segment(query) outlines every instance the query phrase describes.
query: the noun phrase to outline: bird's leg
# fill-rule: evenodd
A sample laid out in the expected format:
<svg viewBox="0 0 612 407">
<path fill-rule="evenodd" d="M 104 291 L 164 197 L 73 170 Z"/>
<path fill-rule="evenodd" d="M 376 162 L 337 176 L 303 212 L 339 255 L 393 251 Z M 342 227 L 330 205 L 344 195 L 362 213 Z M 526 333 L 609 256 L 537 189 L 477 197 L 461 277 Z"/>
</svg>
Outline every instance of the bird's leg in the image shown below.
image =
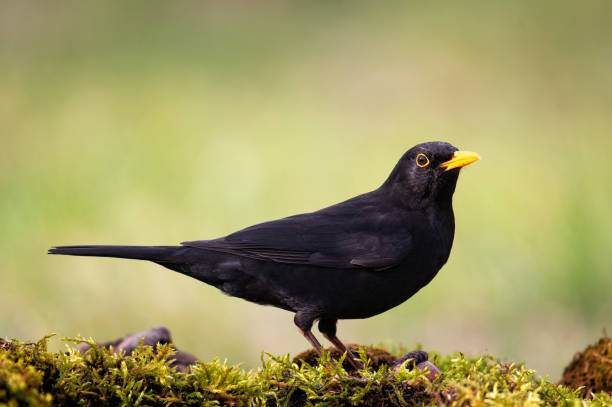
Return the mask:
<svg viewBox="0 0 612 407">
<path fill-rule="evenodd" d="M 322 355 L 322 347 L 320 343 L 311 331 L 312 326 L 314 322 L 314 318 L 310 318 L 305 314 L 301 312 L 297 312 L 294 318 L 294 322 L 297 326 L 299 331 L 308 341 L 312 345 L 320 358 Z M 331 369 L 323 364 L 322 366 L 331 374 L 334 375 Z M 333 360 L 330 359 L 331 365 L 335 367 L 336 365 Z"/>
<path fill-rule="evenodd" d="M 299 328 L 298 329 L 302 335 L 306 338 L 313 347 L 319 356 L 320 357 L 322 356 L 321 345 L 320 343 L 314 335 L 310 330 L 305 331 Z"/>
<path fill-rule="evenodd" d="M 346 352 L 348 362 L 357 370 L 363 369 L 363 364 L 355 359 L 354 354 L 341 342 L 337 336 L 330 337 L 330 336 L 324 334 L 325 337 L 338 349 L 342 352 Z"/>
<path fill-rule="evenodd" d="M 313 347 L 319 356 L 320 357 L 322 355 L 320 343 L 311 331 L 312 326 L 314 322 L 314 319 L 309 317 L 305 313 L 301 312 L 297 312 L 294 318 L 294 322 L 298 328 L 300 332 L 308 341 Z"/>
<path fill-rule="evenodd" d="M 348 362 L 356 369 L 359 370 L 363 369 L 363 365 L 358 361 L 356 360 L 354 355 L 339 339 L 336 335 L 336 328 L 337 320 L 331 319 L 321 318 L 318 324 L 319 330 L 324 336 L 327 339 L 339 350 L 343 353 L 346 353 Z"/>
</svg>

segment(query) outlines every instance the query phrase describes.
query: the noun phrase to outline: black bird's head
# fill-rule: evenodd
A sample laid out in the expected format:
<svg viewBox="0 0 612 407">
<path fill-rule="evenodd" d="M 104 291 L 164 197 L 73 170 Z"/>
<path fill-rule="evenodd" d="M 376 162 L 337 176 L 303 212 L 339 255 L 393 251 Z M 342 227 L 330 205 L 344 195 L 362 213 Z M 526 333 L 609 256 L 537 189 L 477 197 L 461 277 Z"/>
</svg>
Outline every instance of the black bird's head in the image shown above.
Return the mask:
<svg viewBox="0 0 612 407">
<path fill-rule="evenodd" d="M 386 190 L 403 205 L 411 209 L 420 209 L 437 202 L 450 204 L 459 174 L 460 168 L 480 159 L 478 154 L 467 151 L 460 151 L 451 144 L 444 142 L 430 142 L 417 145 L 406 152 L 399 161 L 382 187 Z"/>
</svg>

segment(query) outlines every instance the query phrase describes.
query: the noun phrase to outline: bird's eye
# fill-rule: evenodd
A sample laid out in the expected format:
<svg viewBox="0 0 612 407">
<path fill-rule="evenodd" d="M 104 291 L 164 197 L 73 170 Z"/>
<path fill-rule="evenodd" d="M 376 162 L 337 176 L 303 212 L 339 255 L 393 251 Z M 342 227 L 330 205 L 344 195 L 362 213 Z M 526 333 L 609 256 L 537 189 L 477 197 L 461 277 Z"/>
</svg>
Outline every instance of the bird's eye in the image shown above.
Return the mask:
<svg viewBox="0 0 612 407">
<path fill-rule="evenodd" d="M 419 167 L 423 168 L 428 166 L 430 162 L 428 158 L 425 154 L 419 153 L 416 158 L 416 163 Z"/>
</svg>

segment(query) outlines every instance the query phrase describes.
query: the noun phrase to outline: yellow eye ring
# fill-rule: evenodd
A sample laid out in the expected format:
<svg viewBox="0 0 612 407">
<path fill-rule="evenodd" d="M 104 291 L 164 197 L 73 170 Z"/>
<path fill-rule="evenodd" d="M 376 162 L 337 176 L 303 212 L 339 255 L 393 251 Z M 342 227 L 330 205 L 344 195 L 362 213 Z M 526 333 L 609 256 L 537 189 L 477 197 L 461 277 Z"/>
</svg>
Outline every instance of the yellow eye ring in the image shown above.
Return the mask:
<svg viewBox="0 0 612 407">
<path fill-rule="evenodd" d="M 416 161 L 415 159 L 417 166 L 418 166 L 422 168 L 427 167 L 430 163 L 428 157 L 424 154 L 421 153 L 416 156 Z"/>
</svg>

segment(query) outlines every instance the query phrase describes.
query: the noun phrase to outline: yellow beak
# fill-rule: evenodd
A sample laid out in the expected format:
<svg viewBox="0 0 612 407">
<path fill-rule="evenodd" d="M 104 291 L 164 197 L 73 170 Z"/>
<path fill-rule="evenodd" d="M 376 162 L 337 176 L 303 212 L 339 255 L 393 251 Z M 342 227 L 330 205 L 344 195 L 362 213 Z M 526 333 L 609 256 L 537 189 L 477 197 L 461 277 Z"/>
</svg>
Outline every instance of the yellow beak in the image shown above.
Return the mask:
<svg viewBox="0 0 612 407">
<path fill-rule="evenodd" d="M 453 169 L 466 166 L 476 161 L 482 159 L 477 153 L 468 151 L 456 151 L 453 156 L 452 159 L 441 164 L 440 163 L 440 167 L 444 167 L 446 172 Z"/>
</svg>

